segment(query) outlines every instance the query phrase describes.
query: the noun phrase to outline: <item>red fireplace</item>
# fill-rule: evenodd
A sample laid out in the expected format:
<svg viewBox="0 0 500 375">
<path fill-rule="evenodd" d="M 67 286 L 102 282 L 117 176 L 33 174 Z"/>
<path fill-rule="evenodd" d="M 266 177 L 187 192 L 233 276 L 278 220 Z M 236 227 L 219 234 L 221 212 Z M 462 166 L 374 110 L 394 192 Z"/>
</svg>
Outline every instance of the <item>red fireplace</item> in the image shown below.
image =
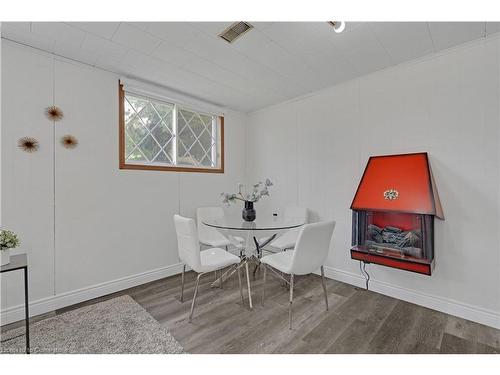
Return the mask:
<svg viewBox="0 0 500 375">
<path fill-rule="evenodd" d="M 367 263 L 372 263 L 414 272 L 430 276 L 434 267 L 434 218 L 444 219 L 442 209 L 429 162 L 427 153 L 377 156 L 370 157 L 351 206 L 353 212 L 352 221 L 352 239 L 351 258 Z"/>
</svg>

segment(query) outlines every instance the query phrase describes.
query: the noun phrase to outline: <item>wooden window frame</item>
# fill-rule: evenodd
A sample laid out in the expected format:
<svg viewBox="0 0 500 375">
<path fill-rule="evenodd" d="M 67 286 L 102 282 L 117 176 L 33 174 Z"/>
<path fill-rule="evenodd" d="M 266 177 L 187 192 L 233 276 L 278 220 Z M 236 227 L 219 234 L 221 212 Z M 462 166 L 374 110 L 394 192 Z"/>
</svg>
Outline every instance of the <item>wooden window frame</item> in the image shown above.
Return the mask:
<svg viewBox="0 0 500 375">
<path fill-rule="evenodd" d="M 126 163 L 125 156 L 125 112 L 124 107 L 125 95 L 125 91 L 122 84 L 119 81 L 119 159 L 119 169 L 130 170 L 149 170 L 160 171 L 183 172 L 208 173 L 215 173 L 224 174 L 224 117 L 219 115 L 220 123 L 220 168 L 187 167 L 171 166 L 150 165 L 134 164 Z"/>
</svg>

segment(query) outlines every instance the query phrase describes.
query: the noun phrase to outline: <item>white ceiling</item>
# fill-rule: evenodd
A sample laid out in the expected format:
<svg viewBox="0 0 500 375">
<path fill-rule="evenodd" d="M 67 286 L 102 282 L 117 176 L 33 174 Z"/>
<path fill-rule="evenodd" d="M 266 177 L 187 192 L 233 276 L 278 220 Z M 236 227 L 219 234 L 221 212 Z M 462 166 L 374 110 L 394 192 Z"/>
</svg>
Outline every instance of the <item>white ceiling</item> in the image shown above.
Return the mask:
<svg viewBox="0 0 500 375">
<path fill-rule="evenodd" d="M 468 23 L 370 23 L 348 22 L 344 33 L 336 34 L 327 22 L 251 22 L 255 28 L 230 45 L 216 36 L 232 22 L 186 22 L 136 23 L 114 22 L 54 23 L 4 22 L 2 26 L 2 37 L 121 74 L 153 82 L 225 107 L 247 112 L 299 96 L 393 65 L 410 60 L 499 31 L 499 23 L 480 22 Z"/>
</svg>

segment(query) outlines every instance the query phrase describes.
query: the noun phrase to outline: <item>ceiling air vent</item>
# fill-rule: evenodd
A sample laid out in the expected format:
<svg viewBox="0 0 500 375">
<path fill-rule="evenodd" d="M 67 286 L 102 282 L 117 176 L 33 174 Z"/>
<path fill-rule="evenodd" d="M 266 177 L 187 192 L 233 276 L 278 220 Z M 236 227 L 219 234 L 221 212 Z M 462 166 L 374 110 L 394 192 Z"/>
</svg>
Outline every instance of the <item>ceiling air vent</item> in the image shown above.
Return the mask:
<svg viewBox="0 0 500 375">
<path fill-rule="evenodd" d="M 253 27 L 250 23 L 241 21 L 242 22 L 236 22 L 231 25 L 227 28 L 221 33 L 219 35 L 220 38 L 224 39 L 227 43 L 232 43 L 241 36 L 253 28 Z"/>
</svg>

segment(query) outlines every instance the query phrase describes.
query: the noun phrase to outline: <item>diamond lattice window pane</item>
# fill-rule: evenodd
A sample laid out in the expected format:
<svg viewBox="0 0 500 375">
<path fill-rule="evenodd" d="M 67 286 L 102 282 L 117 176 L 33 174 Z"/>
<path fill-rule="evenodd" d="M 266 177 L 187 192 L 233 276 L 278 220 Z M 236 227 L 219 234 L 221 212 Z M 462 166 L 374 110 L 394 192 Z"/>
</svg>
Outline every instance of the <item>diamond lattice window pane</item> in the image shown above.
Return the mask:
<svg viewBox="0 0 500 375">
<path fill-rule="evenodd" d="M 196 138 L 192 131 L 191 131 L 189 127 L 186 126 L 179 134 L 178 137 L 179 142 L 188 149 L 191 147 L 196 140 Z"/>
<path fill-rule="evenodd" d="M 134 110 L 137 113 L 141 111 L 148 103 L 148 100 L 134 96 L 130 95 L 126 95 L 126 102 L 128 102 Z"/>
<path fill-rule="evenodd" d="M 149 161 L 153 161 L 156 155 L 157 155 L 161 148 L 158 144 L 156 140 L 150 135 L 148 135 L 141 144 L 137 145 Z"/>
<path fill-rule="evenodd" d="M 127 161 L 172 164 L 173 160 L 173 130 L 172 126 L 174 105 L 133 95 L 127 93 L 125 101 L 125 152 Z"/>
<path fill-rule="evenodd" d="M 201 165 L 205 166 L 206 167 L 211 167 L 212 165 L 211 154 L 207 154 L 203 160 L 201 161 Z"/>
<path fill-rule="evenodd" d="M 156 157 L 154 160 L 154 162 L 160 163 L 171 164 L 172 162 L 171 158 L 163 151 L 161 151 Z"/>
<path fill-rule="evenodd" d="M 152 135 L 158 142 L 162 147 L 168 143 L 172 138 L 173 135 L 167 126 L 164 122 L 162 122 L 156 126 L 151 132 Z"/>
<path fill-rule="evenodd" d="M 125 139 L 125 153 L 126 157 L 131 154 L 131 153 L 136 147 L 136 145 L 128 134 L 126 134 Z"/>
<path fill-rule="evenodd" d="M 145 127 L 138 117 L 135 114 L 125 125 L 125 129 L 126 133 L 131 139 L 131 140 L 137 144 L 141 142 L 141 141 L 148 133 L 147 129 Z"/>
<path fill-rule="evenodd" d="M 213 137 L 212 139 L 212 134 L 207 131 L 205 131 L 200 135 L 199 140 L 199 141 L 204 149 L 210 152 L 209 150 L 211 149 L 214 142 Z"/>
<path fill-rule="evenodd" d="M 142 154 L 138 148 L 136 148 L 131 154 L 127 156 L 127 160 L 129 161 L 136 162 L 146 162 L 148 161 L 144 155 Z"/>
<path fill-rule="evenodd" d="M 182 143 L 178 143 L 178 151 L 177 164 L 183 166 L 194 166 L 196 165 L 194 159 L 191 157 Z"/>
<path fill-rule="evenodd" d="M 183 166 L 195 166 L 197 165 L 196 162 L 192 156 L 188 155 L 185 155 L 181 157 L 178 157 L 177 161 L 178 165 Z"/>
<path fill-rule="evenodd" d="M 174 151 L 173 144 L 175 141 L 173 140 L 164 150 L 165 152 L 172 162 L 173 163 L 175 157 L 174 155 Z"/>
<path fill-rule="evenodd" d="M 191 121 L 195 114 L 194 112 L 182 109 L 179 109 L 178 111 L 179 117 L 178 119 L 181 126 L 186 123 Z"/>
<path fill-rule="evenodd" d="M 199 136 L 206 128 L 205 124 L 203 123 L 198 115 L 197 115 L 193 117 L 189 124 L 190 127 L 193 131 L 196 136 Z"/>
<path fill-rule="evenodd" d="M 207 127 L 209 131 L 211 131 L 212 123 L 213 116 L 206 115 L 202 114 L 200 114 L 200 118 L 206 126 Z"/>
<path fill-rule="evenodd" d="M 204 157 L 206 153 L 201 146 L 199 142 L 196 142 L 191 148 L 189 151 L 189 154 L 193 157 L 196 162 L 197 163 L 201 162 L 201 161 Z"/>
<path fill-rule="evenodd" d="M 184 109 L 179 109 L 178 124 L 180 132 L 177 143 L 184 147 L 178 146 L 179 156 L 183 163 L 193 165 L 212 166 L 212 148 L 217 147 L 212 137 L 212 129 L 213 117 Z"/>
<path fill-rule="evenodd" d="M 159 115 L 151 103 L 148 103 L 139 113 L 138 115 L 141 120 L 146 127 L 151 131 L 161 120 L 160 116 Z"/>
<path fill-rule="evenodd" d="M 124 104 L 125 123 L 126 122 L 128 122 L 131 118 L 131 117 L 135 115 L 136 113 L 133 107 L 126 98 Z"/>
<path fill-rule="evenodd" d="M 155 109 L 161 118 L 164 119 L 171 118 L 171 115 L 174 107 L 172 104 L 156 102 L 152 103 Z"/>
</svg>

